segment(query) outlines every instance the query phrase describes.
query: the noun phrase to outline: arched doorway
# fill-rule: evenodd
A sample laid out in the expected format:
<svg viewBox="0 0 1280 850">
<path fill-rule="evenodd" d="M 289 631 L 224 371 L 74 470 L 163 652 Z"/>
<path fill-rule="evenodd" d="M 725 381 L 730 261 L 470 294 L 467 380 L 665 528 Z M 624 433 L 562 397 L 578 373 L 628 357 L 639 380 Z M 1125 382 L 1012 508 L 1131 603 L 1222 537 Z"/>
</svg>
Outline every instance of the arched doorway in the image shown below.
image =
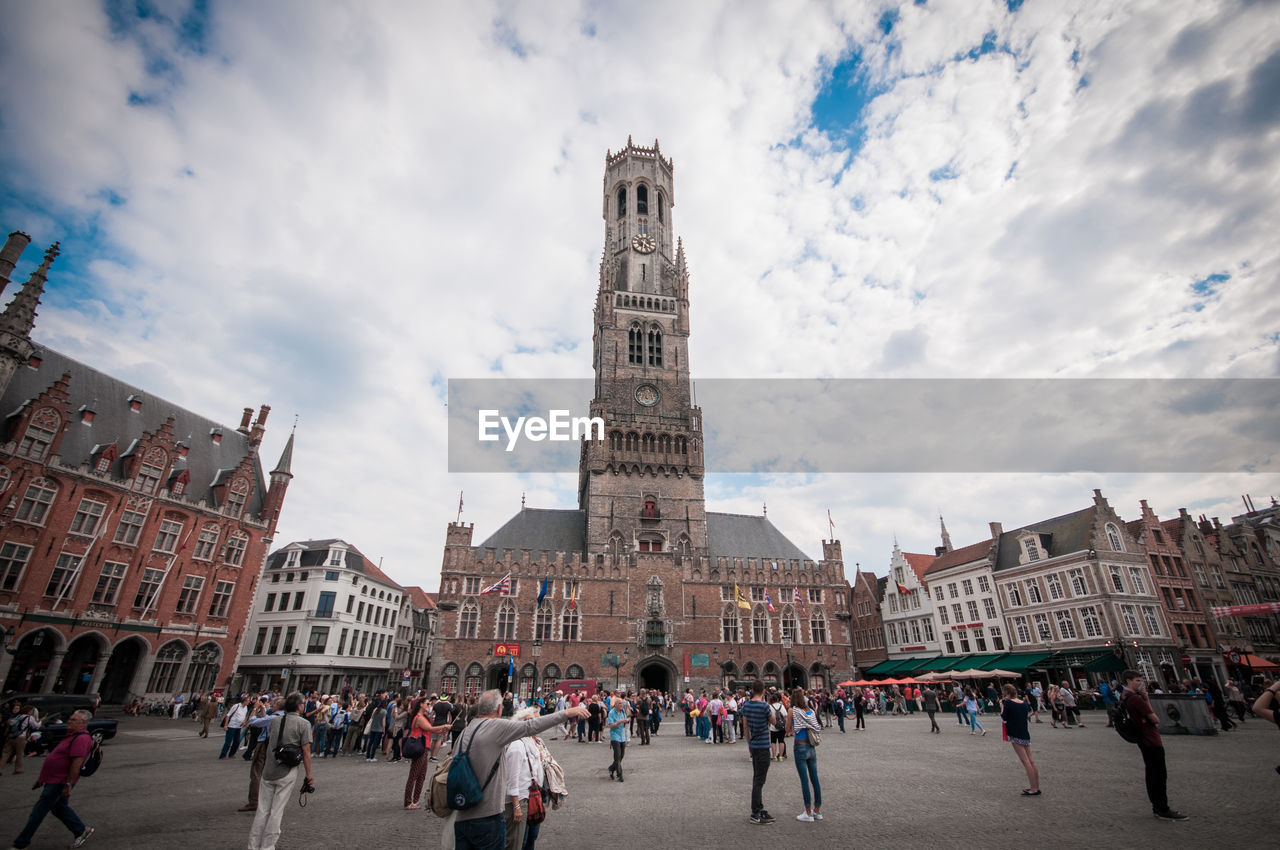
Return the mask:
<svg viewBox="0 0 1280 850">
<path fill-rule="evenodd" d="M 137 637 L 130 637 L 118 644 L 111 653 L 106 662 L 106 669 L 102 683 L 99 689 L 102 703 L 120 704 L 130 700 L 129 689 L 139 662 L 148 648 L 144 641 Z"/>
<path fill-rule="evenodd" d="M 54 689 L 58 692 L 78 694 L 88 694 L 94 672 L 102 660 L 103 650 L 107 645 L 105 640 L 100 634 L 90 633 L 79 636 L 71 642 L 59 672 L 59 681 L 55 683 Z"/>
<path fill-rule="evenodd" d="M 41 692 L 50 673 L 49 666 L 55 652 L 62 642 L 54 630 L 41 628 L 29 633 L 19 641 L 9 674 L 4 684 L 3 692 Z"/>
<path fill-rule="evenodd" d="M 635 671 L 638 687 L 651 690 L 657 690 L 664 693 L 671 693 L 675 683 L 677 672 L 673 665 L 668 660 L 658 657 L 643 660 L 636 664 Z"/>
<path fill-rule="evenodd" d="M 798 687 L 807 689 L 808 685 L 808 674 L 801 665 L 793 662 L 784 669 L 783 674 L 783 683 L 785 688 L 789 690 L 793 688 Z"/>
<path fill-rule="evenodd" d="M 487 672 L 486 681 L 486 690 L 497 689 L 505 694 L 510 688 L 510 679 L 508 675 L 508 664 L 505 662 L 490 666 Z"/>
</svg>

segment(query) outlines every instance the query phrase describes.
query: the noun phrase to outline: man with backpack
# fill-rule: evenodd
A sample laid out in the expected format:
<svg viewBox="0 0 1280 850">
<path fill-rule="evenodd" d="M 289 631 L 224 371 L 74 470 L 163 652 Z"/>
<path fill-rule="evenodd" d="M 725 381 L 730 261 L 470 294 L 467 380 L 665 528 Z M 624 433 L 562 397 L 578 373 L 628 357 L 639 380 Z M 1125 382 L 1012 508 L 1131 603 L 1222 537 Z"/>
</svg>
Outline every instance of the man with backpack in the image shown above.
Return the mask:
<svg viewBox="0 0 1280 850">
<path fill-rule="evenodd" d="M 35 787 L 42 789 L 40 795 L 31 812 L 26 826 L 13 842 L 13 848 L 26 848 L 44 819 L 51 811 L 74 835 L 73 847 L 81 847 L 94 831 L 93 827 L 86 826 L 70 806 L 69 801 L 72 791 L 80 777 L 80 770 L 93 748 L 92 738 L 86 731 L 87 722 L 94 716 L 88 710 L 78 710 L 66 720 L 67 735 L 46 757 Z"/>
<path fill-rule="evenodd" d="M 502 718 L 502 693 L 496 689 L 482 693 L 476 704 L 476 717 L 462 732 L 455 744 L 453 762 L 450 767 L 450 789 L 454 787 L 454 773 L 461 770 L 460 763 L 468 765 L 473 773 L 473 781 L 480 789 L 481 798 L 472 806 L 458 810 L 454 826 L 455 850 L 503 850 L 505 843 L 504 799 L 503 792 L 506 786 L 502 757 L 507 745 L 518 739 L 531 736 L 571 720 L 586 719 L 588 709 L 580 704 L 559 712 L 520 721 Z M 523 820 L 524 812 L 513 806 L 515 819 Z"/>
<path fill-rule="evenodd" d="M 1141 673 L 1130 669 L 1123 672 L 1122 677 L 1124 688 L 1121 702 L 1130 719 L 1140 727 L 1140 736 L 1137 744 L 1144 759 L 1146 788 L 1155 816 L 1162 819 L 1180 821 L 1188 819 L 1186 815 L 1170 808 L 1167 796 L 1167 772 L 1164 749 L 1158 728 L 1159 718 L 1154 712 L 1145 694 L 1145 682 Z"/>
</svg>

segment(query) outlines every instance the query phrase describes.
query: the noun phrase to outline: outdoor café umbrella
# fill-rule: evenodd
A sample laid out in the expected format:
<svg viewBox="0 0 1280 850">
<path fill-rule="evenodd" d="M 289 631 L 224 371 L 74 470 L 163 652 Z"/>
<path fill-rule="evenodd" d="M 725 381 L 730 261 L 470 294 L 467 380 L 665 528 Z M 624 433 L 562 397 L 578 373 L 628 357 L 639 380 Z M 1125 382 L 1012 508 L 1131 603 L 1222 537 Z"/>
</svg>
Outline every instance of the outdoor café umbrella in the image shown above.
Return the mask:
<svg viewBox="0 0 1280 850">
<path fill-rule="evenodd" d="M 1011 678 L 1013 679 L 1020 678 L 1021 674 L 999 669 L 994 669 L 986 672 L 988 675 L 996 678 Z"/>
</svg>

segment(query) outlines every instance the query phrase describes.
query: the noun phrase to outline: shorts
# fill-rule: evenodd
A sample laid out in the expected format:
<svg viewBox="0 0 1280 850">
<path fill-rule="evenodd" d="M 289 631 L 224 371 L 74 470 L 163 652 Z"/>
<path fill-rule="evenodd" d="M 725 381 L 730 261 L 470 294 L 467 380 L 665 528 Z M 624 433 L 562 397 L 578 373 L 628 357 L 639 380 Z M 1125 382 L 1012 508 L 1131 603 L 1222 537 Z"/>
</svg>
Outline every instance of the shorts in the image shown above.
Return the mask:
<svg viewBox="0 0 1280 850">
<path fill-rule="evenodd" d="M 1011 744 L 1015 744 L 1025 746 L 1030 746 L 1030 739 L 1016 738 L 1011 736 L 1007 739 Z"/>
<path fill-rule="evenodd" d="M 770 742 L 776 744 L 785 744 L 785 730 L 770 730 Z"/>
</svg>

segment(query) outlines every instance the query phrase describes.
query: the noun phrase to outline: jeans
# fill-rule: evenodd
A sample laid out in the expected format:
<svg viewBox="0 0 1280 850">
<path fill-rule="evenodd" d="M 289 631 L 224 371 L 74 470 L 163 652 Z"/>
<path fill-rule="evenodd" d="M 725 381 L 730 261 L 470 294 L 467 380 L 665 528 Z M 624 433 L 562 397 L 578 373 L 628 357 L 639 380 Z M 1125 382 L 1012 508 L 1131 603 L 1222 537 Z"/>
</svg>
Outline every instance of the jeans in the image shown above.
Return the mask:
<svg viewBox="0 0 1280 850">
<path fill-rule="evenodd" d="M 836 712 L 836 717 L 840 731 L 840 732 L 845 733 L 845 714 L 841 711 Z"/>
<path fill-rule="evenodd" d="M 522 850 L 535 850 L 536 842 L 540 830 L 541 824 L 532 824 L 526 823 L 524 842 L 523 840 Z"/>
<path fill-rule="evenodd" d="M 762 795 L 763 788 L 766 781 L 771 759 L 769 749 L 765 748 L 757 749 L 750 749 L 753 771 L 753 776 L 751 798 L 751 812 L 754 817 L 764 810 Z"/>
<path fill-rule="evenodd" d="M 806 810 L 811 808 L 820 809 L 822 804 L 821 790 L 816 767 L 817 762 L 816 749 L 806 741 L 795 741 L 793 747 L 793 756 L 796 768 L 800 778 L 803 799 Z M 810 783 L 814 789 L 811 807 Z"/>
<path fill-rule="evenodd" d="M 1148 795 L 1154 813 L 1162 813 L 1169 809 L 1167 794 L 1167 772 L 1164 747 L 1159 745 L 1153 746 L 1139 743 L 1139 748 L 1144 760 L 1145 772 L 1145 781 Z"/>
<path fill-rule="evenodd" d="M 345 735 L 346 729 L 333 727 L 327 735 L 326 746 L 323 755 L 332 757 L 336 757 Z"/>
<path fill-rule="evenodd" d="M 865 729 L 865 716 L 864 711 L 861 707 L 857 707 L 855 714 L 855 729 Z"/>
<path fill-rule="evenodd" d="M 225 730 L 224 743 L 219 758 L 223 758 L 235 755 L 239 748 L 240 739 L 242 731 L 240 728 L 228 728 Z"/>
<path fill-rule="evenodd" d="M 489 817 L 454 821 L 455 850 L 505 850 L 505 822 L 503 814 L 497 814 Z"/>
<path fill-rule="evenodd" d="M 323 754 L 326 748 L 328 729 L 328 725 L 321 725 L 317 724 L 314 731 L 313 752 L 318 752 Z"/>
<path fill-rule="evenodd" d="M 365 754 L 366 759 L 371 760 L 376 759 L 383 735 L 381 731 L 376 732 L 371 732 L 368 737 L 368 743 L 366 747 Z"/>
<path fill-rule="evenodd" d="M 684 716 L 685 724 L 685 736 L 694 736 L 694 722 L 695 720 L 687 711 Z"/>
<path fill-rule="evenodd" d="M 64 785 L 57 783 L 49 783 L 44 786 L 38 799 L 31 812 L 26 826 L 14 841 L 12 846 L 25 849 L 30 843 L 32 838 L 46 816 L 51 813 L 65 825 L 77 839 L 87 828 L 61 794 Z"/>
</svg>

